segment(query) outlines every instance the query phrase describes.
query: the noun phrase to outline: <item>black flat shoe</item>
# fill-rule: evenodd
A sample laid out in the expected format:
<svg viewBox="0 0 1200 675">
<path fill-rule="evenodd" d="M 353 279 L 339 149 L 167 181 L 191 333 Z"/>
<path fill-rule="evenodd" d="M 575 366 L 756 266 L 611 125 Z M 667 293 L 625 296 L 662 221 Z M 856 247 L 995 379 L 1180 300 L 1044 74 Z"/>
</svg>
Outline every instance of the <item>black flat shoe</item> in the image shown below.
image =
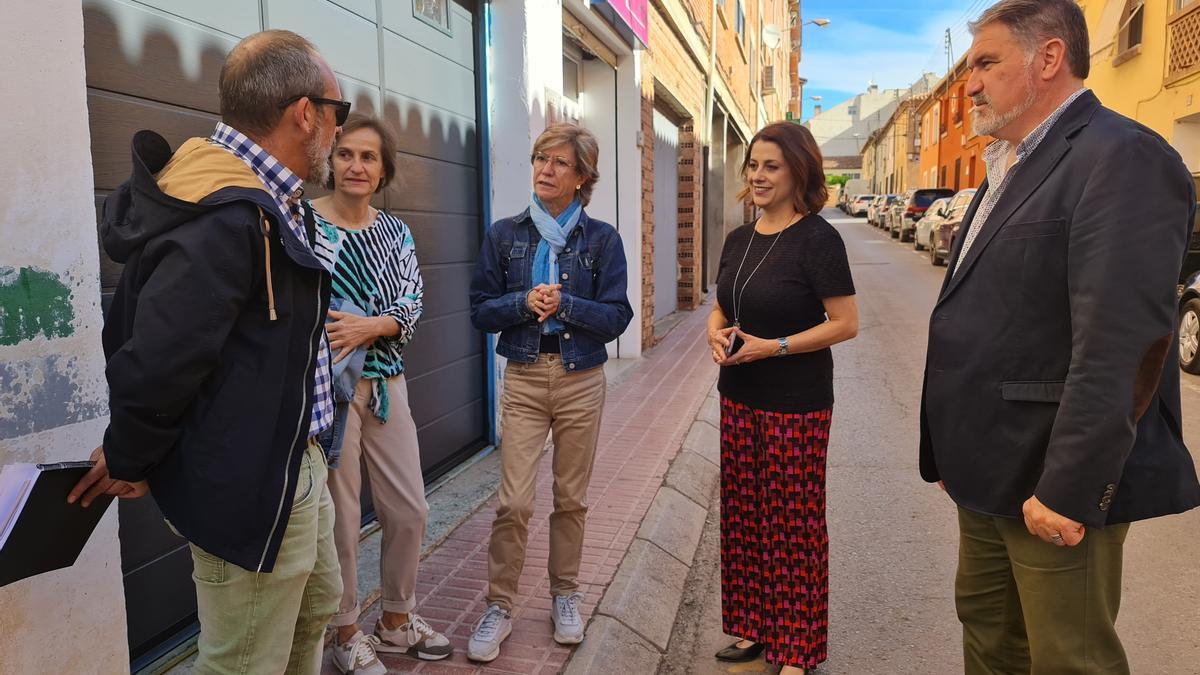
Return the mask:
<svg viewBox="0 0 1200 675">
<path fill-rule="evenodd" d="M 736 645 L 742 640 L 738 640 L 716 653 L 715 657 L 719 660 L 729 662 L 747 662 L 755 660 L 762 654 L 766 646 L 762 643 L 756 643 L 744 648 L 740 648 Z"/>
</svg>

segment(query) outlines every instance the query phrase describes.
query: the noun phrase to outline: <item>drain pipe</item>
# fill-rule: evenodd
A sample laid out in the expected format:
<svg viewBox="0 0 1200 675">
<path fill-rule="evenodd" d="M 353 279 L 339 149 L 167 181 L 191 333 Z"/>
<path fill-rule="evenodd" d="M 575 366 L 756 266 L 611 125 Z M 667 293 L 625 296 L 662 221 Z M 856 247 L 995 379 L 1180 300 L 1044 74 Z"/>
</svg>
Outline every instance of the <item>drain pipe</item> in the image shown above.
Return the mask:
<svg viewBox="0 0 1200 675">
<path fill-rule="evenodd" d="M 709 182 L 711 173 L 712 151 L 711 144 L 715 102 L 715 70 L 717 37 L 718 9 L 717 0 L 711 0 L 711 12 L 709 57 L 703 128 L 700 135 L 702 152 L 702 167 L 704 172 L 702 187 L 702 215 L 700 220 L 699 253 L 701 268 L 695 276 L 693 283 L 699 284 L 702 291 L 706 291 L 710 281 L 708 277 L 709 257 L 707 253 L 709 249 L 705 231 L 713 231 L 707 222 L 712 210 L 713 204 Z"/>
</svg>

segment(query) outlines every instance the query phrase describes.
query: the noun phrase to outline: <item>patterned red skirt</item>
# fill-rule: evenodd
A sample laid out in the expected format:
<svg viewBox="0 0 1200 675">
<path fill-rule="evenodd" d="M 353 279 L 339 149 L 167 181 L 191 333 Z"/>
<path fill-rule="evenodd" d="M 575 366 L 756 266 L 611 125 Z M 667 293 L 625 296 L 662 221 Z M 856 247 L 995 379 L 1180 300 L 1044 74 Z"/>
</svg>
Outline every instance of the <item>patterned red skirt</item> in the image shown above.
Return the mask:
<svg viewBox="0 0 1200 675">
<path fill-rule="evenodd" d="M 721 510 L 722 626 L 726 634 L 765 644 L 766 662 L 810 669 L 827 659 L 828 599 L 828 538 L 825 509 L 825 467 L 831 419 L 831 408 L 797 415 L 759 410 L 721 398 Z"/>
</svg>

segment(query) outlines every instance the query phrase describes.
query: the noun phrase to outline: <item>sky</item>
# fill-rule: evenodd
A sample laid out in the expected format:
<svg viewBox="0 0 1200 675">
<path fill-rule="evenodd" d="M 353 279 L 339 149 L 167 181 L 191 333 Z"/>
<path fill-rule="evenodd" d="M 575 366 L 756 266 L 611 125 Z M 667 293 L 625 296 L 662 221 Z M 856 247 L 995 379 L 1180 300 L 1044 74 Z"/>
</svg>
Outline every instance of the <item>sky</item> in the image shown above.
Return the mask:
<svg viewBox="0 0 1200 675">
<path fill-rule="evenodd" d="M 967 24 L 997 0 L 801 0 L 802 20 L 829 19 L 831 23 L 823 28 L 810 24 L 803 26 L 800 76 L 806 79 L 803 119 L 810 119 L 815 103 L 810 97 L 821 96 L 820 105 L 827 110 L 863 91 L 872 80 L 882 89 L 907 88 L 925 72 L 932 72 L 940 77 L 947 72 L 946 28 L 950 28 L 954 60 L 959 59 L 971 43 Z"/>
</svg>

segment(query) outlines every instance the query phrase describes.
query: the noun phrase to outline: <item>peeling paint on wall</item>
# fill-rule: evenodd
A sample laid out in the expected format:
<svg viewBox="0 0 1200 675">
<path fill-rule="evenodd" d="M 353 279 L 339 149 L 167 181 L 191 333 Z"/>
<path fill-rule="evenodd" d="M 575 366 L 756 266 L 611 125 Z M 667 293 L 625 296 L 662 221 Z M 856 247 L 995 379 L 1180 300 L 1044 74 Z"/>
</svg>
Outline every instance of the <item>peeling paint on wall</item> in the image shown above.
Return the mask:
<svg viewBox="0 0 1200 675">
<path fill-rule="evenodd" d="M 74 311 L 71 303 L 70 290 L 54 273 L 27 267 L 20 268 L 0 267 L 0 345 L 12 345 L 41 336 L 48 338 L 67 337 L 73 333 Z"/>
<path fill-rule="evenodd" d="M 86 394 L 83 386 L 78 380 L 80 370 L 76 356 L 52 356 L 47 358 L 5 363 L 0 363 L 0 440 L 17 437 L 87 420 L 107 414 L 106 402 Z"/>
</svg>

